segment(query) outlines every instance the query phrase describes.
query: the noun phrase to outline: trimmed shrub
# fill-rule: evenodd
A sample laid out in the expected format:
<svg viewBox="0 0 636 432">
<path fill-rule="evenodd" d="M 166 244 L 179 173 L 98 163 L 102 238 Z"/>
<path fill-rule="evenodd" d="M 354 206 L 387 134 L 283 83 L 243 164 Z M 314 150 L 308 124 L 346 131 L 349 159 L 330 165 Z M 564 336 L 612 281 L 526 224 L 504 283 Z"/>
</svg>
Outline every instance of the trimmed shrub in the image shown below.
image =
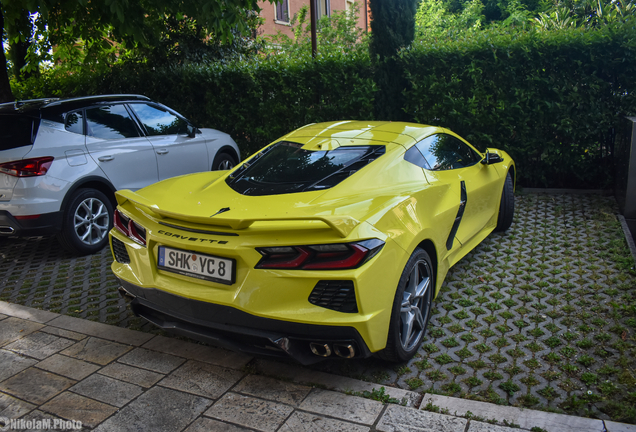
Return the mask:
<svg viewBox="0 0 636 432">
<path fill-rule="evenodd" d="M 400 55 L 411 84 L 411 90 L 406 95 L 405 110 L 414 121 L 447 127 L 463 136 L 482 151 L 489 147 L 501 148 L 509 152 L 518 164 L 518 182 L 527 187 L 607 188 L 613 186 L 613 129 L 621 117 L 635 112 L 636 68 L 636 32 L 633 22 L 617 26 L 609 26 L 596 30 L 571 29 L 555 32 L 538 32 L 512 33 L 482 32 L 465 39 L 453 41 L 440 41 L 432 45 L 416 45 Z"/>
<path fill-rule="evenodd" d="M 180 112 L 200 127 L 212 127 L 228 133 L 236 140 L 244 157 L 256 151 L 280 136 L 309 123 L 345 119 L 367 120 L 373 118 L 373 96 L 375 89 L 368 55 L 341 55 L 318 56 L 314 62 L 310 57 L 292 58 L 280 55 L 227 64 L 197 65 L 184 65 L 161 68 L 148 68 L 143 65 L 126 64 L 115 66 L 107 74 L 78 74 L 68 75 L 58 72 L 50 73 L 38 81 L 30 81 L 26 87 L 14 87 L 14 93 L 18 99 L 55 96 L 66 97 L 95 94 L 124 93 L 143 94 Z"/>
</svg>

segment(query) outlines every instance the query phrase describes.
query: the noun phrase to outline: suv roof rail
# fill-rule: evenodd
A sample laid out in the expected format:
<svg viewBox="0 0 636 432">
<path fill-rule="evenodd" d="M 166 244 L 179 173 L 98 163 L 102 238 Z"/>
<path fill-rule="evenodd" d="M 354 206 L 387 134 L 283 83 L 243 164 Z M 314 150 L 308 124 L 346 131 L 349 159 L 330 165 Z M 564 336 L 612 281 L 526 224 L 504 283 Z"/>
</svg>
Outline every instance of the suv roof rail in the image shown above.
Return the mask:
<svg viewBox="0 0 636 432">
<path fill-rule="evenodd" d="M 142 95 L 134 94 L 112 94 L 108 95 L 87 96 L 53 100 L 49 103 L 45 103 L 45 107 L 56 106 L 67 103 L 81 101 L 93 101 L 97 102 L 101 101 L 120 100 L 139 100 L 150 101 L 151 99 L 146 96 Z"/>
</svg>

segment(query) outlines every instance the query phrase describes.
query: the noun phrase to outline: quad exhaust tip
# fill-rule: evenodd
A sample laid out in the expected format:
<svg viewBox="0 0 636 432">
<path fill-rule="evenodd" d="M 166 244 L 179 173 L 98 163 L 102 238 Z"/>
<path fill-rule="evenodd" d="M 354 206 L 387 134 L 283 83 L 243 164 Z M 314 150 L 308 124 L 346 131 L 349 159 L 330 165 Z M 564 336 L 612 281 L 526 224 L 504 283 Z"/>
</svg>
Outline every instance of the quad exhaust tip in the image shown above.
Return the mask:
<svg viewBox="0 0 636 432">
<path fill-rule="evenodd" d="M 354 347 L 350 344 L 333 344 L 333 349 L 329 344 L 325 343 L 315 342 L 310 342 L 310 348 L 313 354 L 322 357 L 329 357 L 333 353 L 340 357 L 349 359 L 355 357 L 355 351 Z"/>
<path fill-rule="evenodd" d="M 310 346 L 312 353 L 318 356 L 325 357 L 329 357 L 332 353 L 331 349 L 329 345 L 330 344 L 323 344 L 314 342 L 310 342 Z"/>
<path fill-rule="evenodd" d="M 14 233 L 15 231 L 15 229 L 13 227 L 9 226 L 0 226 L 0 235 L 9 235 Z"/>
</svg>

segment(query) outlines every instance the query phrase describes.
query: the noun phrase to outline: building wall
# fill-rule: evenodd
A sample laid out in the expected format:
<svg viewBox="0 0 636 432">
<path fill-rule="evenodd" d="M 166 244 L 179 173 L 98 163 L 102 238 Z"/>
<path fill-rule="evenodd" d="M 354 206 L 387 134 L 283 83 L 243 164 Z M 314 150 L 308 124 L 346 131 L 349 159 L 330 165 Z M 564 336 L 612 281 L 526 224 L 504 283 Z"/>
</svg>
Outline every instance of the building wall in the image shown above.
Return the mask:
<svg viewBox="0 0 636 432">
<path fill-rule="evenodd" d="M 293 34 L 289 24 L 275 20 L 276 12 L 276 5 L 265 1 L 261 0 L 257 3 L 262 10 L 260 14 L 265 21 L 264 24 L 259 28 L 259 36 L 275 35 L 280 32 L 293 38 Z M 367 0 L 356 0 L 360 7 L 358 22 L 358 26 L 364 29 L 368 29 L 368 11 Z M 288 0 L 289 4 L 290 20 L 305 5 L 309 6 L 309 0 Z M 344 11 L 346 7 L 346 0 L 330 0 L 330 11 Z"/>
</svg>

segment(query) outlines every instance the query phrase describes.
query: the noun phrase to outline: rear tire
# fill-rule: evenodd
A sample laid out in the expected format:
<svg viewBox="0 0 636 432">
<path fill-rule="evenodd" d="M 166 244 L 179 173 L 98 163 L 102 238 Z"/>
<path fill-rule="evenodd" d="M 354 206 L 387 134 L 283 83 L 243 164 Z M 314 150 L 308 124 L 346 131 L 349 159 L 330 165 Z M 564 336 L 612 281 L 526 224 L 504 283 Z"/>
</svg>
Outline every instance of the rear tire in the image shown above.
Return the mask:
<svg viewBox="0 0 636 432">
<path fill-rule="evenodd" d="M 58 235 L 58 240 L 64 248 L 76 255 L 84 255 L 96 253 L 105 247 L 108 243 L 108 233 L 113 223 L 113 207 L 106 195 L 96 189 L 86 188 L 76 192 L 65 211 L 63 218 L 62 230 Z"/>
<path fill-rule="evenodd" d="M 224 152 L 216 154 L 214 161 L 212 165 L 212 171 L 221 170 L 228 170 L 233 168 L 236 166 L 237 162 L 232 155 Z"/>
<path fill-rule="evenodd" d="M 431 260 L 427 252 L 419 247 L 413 253 L 407 263 L 400 278 L 393 303 L 386 348 L 377 353 L 378 358 L 392 362 L 403 362 L 408 360 L 416 354 L 422 342 L 431 314 L 431 308 L 435 287 L 435 276 Z"/>
<path fill-rule="evenodd" d="M 514 213 L 514 194 L 512 178 L 510 172 L 508 172 L 503 188 L 499 210 L 497 225 L 494 231 L 501 232 L 506 231 L 512 224 Z"/>
</svg>

